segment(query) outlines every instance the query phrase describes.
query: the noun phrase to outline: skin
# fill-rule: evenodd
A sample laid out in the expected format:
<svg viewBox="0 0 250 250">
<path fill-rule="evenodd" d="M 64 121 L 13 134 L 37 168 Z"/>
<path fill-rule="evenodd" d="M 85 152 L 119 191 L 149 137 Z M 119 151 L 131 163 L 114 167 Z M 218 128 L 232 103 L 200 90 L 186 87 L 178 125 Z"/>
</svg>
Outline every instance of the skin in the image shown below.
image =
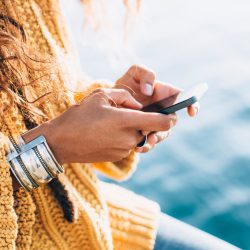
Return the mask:
<svg viewBox="0 0 250 250">
<path fill-rule="evenodd" d="M 176 124 L 177 120 L 176 114 L 166 115 L 155 113 L 145 113 L 140 111 L 142 107 L 176 93 L 180 91 L 179 88 L 156 81 L 154 73 L 146 68 L 138 66 L 133 66 L 118 80 L 114 89 L 98 89 L 85 98 L 79 103 L 73 106 L 56 118 L 49 121 L 29 131 L 22 136 L 26 143 L 40 135 L 44 135 L 55 157 L 60 164 L 79 162 L 85 163 L 98 162 L 117 161 L 127 157 L 133 148 L 138 152 L 147 152 L 168 135 L 171 128 Z M 148 136 L 148 144 L 142 148 L 136 148 L 137 144 L 142 141 L 143 135 L 150 133 L 150 131 L 155 131 Z M 196 107 L 190 107 L 187 111 L 191 117 L 196 114 Z M 145 92 L 144 85 L 147 83 L 152 86 L 152 93 Z M 13 176 L 13 185 L 15 190 L 20 186 Z"/>
<path fill-rule="evenodd" d="M 116 88 L 120 88 L 127 89 L 134 97 L 138 101 L 144 106 L 147 106 L 153 103 L 161 100 L 167 97 L 180 93 L 181 89 L 174 86 L 170 84 L 164 83 L 156 80 L 156 74 L 151 70 L 145 67 L 137 65 L 132 65 L 128 70 L 121 78 L 117 80 L 116 84 Z M 139 153 L 145 153 L 152 149 L 158 143 L 162 141 L 168 137 L 174 124 L 170 125 L 170 130 L 163 132 L 158 132 L 142 131 L 144 135 L 148 135 L 148 143 L 143 147 L 134 149 Z M 197 103 L 187 108 L 187 111 L 190 117 L 194 117 L 198 113 L 199 109 L 199 104 Z M 148 84 L 152 89 L 150 94 L 145 86 Z"/>
</svg>

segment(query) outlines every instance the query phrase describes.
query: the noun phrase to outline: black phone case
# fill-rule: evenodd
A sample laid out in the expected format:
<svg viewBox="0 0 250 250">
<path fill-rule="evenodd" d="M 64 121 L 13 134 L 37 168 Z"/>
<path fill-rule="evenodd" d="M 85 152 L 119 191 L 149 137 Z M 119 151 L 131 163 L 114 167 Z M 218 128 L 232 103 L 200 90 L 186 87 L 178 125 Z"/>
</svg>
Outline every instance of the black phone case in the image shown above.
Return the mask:
<svg viewBox="0 0 250 250">
<path fill-rule="evenodd" d="M 168 115 L 173 113 L 177 111 L 185 108 L 197 102 L 198 101 L 197 97 L 194 96 L 190 98 L 181 102 L 166 108 L 164 108 L 158 111 L 160 113 Z"/>
</svg>

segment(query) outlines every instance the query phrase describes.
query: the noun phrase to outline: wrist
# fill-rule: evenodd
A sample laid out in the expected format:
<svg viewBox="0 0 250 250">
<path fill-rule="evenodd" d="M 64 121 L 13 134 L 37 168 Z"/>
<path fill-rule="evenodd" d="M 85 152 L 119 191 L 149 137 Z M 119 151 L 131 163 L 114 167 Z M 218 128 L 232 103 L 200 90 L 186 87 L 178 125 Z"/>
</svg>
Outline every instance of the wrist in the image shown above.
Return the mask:
<svg viewBox="0 0 250 250">
<path fill-rule="evenodd" d="M 43 135 L 44 136 L 46 140 L 48 145 L 59 164 L 61 164 L 65 163 L 59 148 L 57 145 L 60 145 L 59 139 L 60 141 L 61 136 L 58 135 L 58 130 L 54 125 L 52 121 L 48 121 L 50 122 L 46 122 L 30 130 L 21 136 L 24 140 L 26 144 L 27 143 L 31 141 L 37 137 L 41 135 Z"/>
</svg>

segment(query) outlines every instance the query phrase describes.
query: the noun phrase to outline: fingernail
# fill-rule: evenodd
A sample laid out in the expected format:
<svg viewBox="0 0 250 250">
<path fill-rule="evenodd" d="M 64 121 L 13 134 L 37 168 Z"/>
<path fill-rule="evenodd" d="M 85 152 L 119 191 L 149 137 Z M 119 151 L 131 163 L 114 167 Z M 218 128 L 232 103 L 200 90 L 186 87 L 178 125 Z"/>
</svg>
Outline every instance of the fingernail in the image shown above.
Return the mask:
<svg viewBox="0 0 250 250">
<path fill-rule="evenodd" d="M 170 120 L 170 125 L 169 130 L 171 130 L 173 128 L 174 124 L 173 120 Z"/>
<path fill-rule="evenodd" d="M 170 129 L 171 129 L 176 125 L 177 121 L 177 119 L 171 119 L 170 122 Z"/>
<path fill-rule="evenodd" d="M 175 126 L 178 120 L 178 117 L 175 115 L 171 115 L 170 124 L 170 129 L 174 126 Z"/>
<path fill-rule="evenodd" d="M 136 101 L 135 102 L 137 103 L 138 107 L 138 109 L 142 109 L 143 107 L 143 106 L 140 102 Z"/>
<path fill-rule="evenodd" d="M 147 83 L 145 84 L 144 84 L 142 89 L 143 93 L 144 94 L 148 96 L 151 96 L 153 93 L 153 88 L 151 84 Z"/>
<path fill-rule="evenodd" d="M 137 153 L 141 153 L 143 150 L 143 148 L 136 148 L 135 150 Z"/>
<path fill-rule="evenodd" d="M 197 107 L 195 107 L 196 111 L 196 114 L 200 113 L 199 112 L 199 108 Z"/>
<path fill-rule="evenodd" d="M 146 150 L 146 152 L 150 151 L 152 147 L 148 142 L 144 147 L 143 145 L 144 150 Z"/>
</svg>

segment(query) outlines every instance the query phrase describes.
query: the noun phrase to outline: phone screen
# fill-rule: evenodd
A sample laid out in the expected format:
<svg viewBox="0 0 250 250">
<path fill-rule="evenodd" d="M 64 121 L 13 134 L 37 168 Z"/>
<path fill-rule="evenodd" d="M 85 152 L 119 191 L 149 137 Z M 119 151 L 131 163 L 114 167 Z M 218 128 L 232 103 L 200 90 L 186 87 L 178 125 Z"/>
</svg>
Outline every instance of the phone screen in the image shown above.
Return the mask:
<svg viewBox="0 0 250 250">
<path fill-rule="evenodd" d="M 190 98 L 194 98 L 197 100 L 199 100 L 204 94 L 207 91 L 208 87 L 206 83 L 202 83 L 202 84 L 197 85 L 189 90 L 187 91 L 183 91 L 178 94 L 168 97 L 158 102 L 152 104 L 143 108 L 142 111 L 147 112 L 159 112 L 159 111 L 167 108 L 190 99 Z"/>
</svg>

